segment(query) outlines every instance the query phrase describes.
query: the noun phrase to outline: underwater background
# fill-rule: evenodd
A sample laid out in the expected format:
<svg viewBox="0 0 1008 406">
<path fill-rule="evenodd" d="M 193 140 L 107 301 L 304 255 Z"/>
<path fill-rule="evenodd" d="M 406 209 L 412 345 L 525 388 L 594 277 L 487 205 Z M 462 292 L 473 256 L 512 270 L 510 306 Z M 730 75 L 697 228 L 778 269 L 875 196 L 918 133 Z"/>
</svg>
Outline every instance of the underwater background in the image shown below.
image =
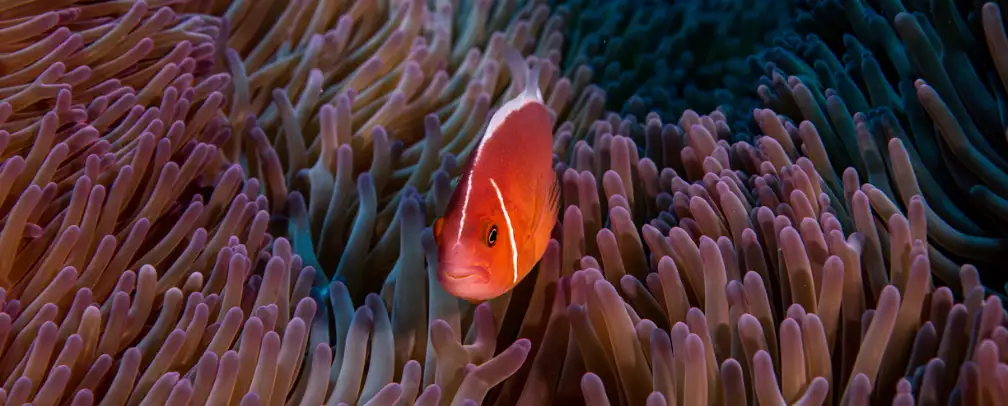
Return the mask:
<svg viewBox="0 0 1008 406">
<path fill-rule="evenodd" d="M 1008 3 L 977 0 L 5 0 L 0 3 L 0 405 L 469 405 L 997 405 L 1008 404 L 1008 314 L 1005 310 L 1008 252 Z M 496 108 L 517 94 L 501 53 L 507 45 L 541 67 L 539 83 L 554 120 L 555 170 L 562 181 L 561 216 L 542 262 L 512 292 L 476 306 L 447 295 L 437 281 L 437 249 L 430 226 L 444 211 L 459 174 Z"/>
</svg>

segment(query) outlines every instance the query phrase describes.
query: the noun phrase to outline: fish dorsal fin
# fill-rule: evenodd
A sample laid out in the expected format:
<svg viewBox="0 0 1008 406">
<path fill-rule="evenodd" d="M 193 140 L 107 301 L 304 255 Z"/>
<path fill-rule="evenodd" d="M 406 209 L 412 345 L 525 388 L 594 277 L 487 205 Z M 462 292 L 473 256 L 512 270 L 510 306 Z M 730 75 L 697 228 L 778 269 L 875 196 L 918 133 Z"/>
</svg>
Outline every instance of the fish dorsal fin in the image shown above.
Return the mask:
<svg viewBox="0 0 1008 406">
<path fill-rule="evenodd" d="M 539 86 L 539 82 L 541 67 L 541 62 L 537 59 L 532 61 L 528 74 L 523 94 L 528 97 L 532 97 L 541 102 L 544 100 Z"/>
<path fill-rule="evenodd" d="M 518 51 L 509 46 L 505 46 L 503 52 L 504 58 L 508 65 L 512 78 L 512 84 L 515 88 L 521 89 L 517 95 L 503 103 L 493 114 L 484 130 L 483 135 L 476 149 L 475 156 L 479 157 L 485 143 L 495 135 L 499 128 L 509 116 L 529 105 L 537 104 L 545 108 L 541 93 L 538 87 L 539 64 L 537 59 L 531 57 L 532 68 L 530 69 L 528 64 Z"/>
<path fill-rule="evenodd" d="M 530 68 L 528 63 L 518 50 L 509 45 L 505 45 L 502 52 L 504 60 L 509 69 L 514 86 L 520 90 L 518 98 L 526 97 L 541 101 L 544 99 L 539 88 L 540 64 L 537 59 L 533 58 Z"/>
</svg>

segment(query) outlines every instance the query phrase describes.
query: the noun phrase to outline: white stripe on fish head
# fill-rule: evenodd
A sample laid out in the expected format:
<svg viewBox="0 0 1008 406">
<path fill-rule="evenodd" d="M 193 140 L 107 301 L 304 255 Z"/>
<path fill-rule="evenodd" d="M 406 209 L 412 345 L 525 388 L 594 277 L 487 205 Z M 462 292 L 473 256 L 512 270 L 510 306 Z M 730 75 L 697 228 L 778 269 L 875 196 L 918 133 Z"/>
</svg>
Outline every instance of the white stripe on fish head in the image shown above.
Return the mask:
<svg viewBox="0 0 1008 406">
<path fill-rule="evenodd" d="M 485 147 L 498 132 L 498 128 L 505 120 L 509 116 L 523 107 L 531 103 L 537 102 L 541 102 L 541 92 L 534 95 L 522 93 L 519 96 L 507 102 L 493 114 L 482 139 L 474 151 L 473 160 L 465 185 L 461 217 L 459 224 L 459 233 L 457 237 L 456 245 L 461 244 L 461 237 L 463 233 L 471 194 L 473 186 L 473 179 L 475 170 L 484 157 Z M 498 196 L 500 196 L 499 190 L 497 190 Z M 503 200 L 501 204 L 503 209 Z M 494 187 L 496 190 L 496 183 Z"/>
<path fill-rule="evenodd" d="M 456 247 L 461 244 L 461 238 L 464 232 L 466 216 L 468 209 L 469 202 L 472 190 L 472 174 L 470 173 L 466 181 L 464 193 L 464 198 L 462 207 L 461 211 L 461 215 L 457 237 L 456 243 Z M 459 185 L 455 187 L 460 187 L 464 185 Z"/>
<path fill-rule="evenodd" d="M 517 282 L 518 276 L 518 254 L 514 232 L 510 216 L 505 204 L 501 191 L 493 178 L 488 178 L 496 193 L 497 198 L 504 216 L 508 232 L 512 254 L 513 278 L 513 282 Z"/>
</svg>

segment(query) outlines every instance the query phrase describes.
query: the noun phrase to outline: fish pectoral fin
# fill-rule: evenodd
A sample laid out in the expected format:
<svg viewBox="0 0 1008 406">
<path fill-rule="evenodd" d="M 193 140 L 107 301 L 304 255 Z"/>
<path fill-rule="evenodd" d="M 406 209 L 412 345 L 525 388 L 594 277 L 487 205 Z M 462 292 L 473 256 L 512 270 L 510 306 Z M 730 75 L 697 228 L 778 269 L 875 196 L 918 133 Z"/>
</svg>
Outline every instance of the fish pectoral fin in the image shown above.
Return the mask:
<svg viewBox="0 0 1008 406">
<path fill-rule="evenodd" d="M 540 190 L 544 188 L 546 189 L 545 193 L 540 192 L 536 194 L 536 212 L 531 231 L 528 237 L 530 244 L 526 245 L 532 247 L 537 254 L 545 251 L 546 246 L 549 241 L 549 237 L 559 215 L 561 191 L 560 187 L 561 183 L 557 175 L 546 178 L 547 185 L 543 185 L 541 180 L 537 182 L 537 186 Z M 548 228 L 548 229 L 543 230 L 540 228 Z"/>
<path fill-rule="evenodd" d="M 444 221 L 443 217 L 438 217 L 435 221 L 433 225 L 433 234 L 436 244 L 440 244 L 441 240 L 441 236 L 443 229 Z"/>
<path fill-rule="evenodd" d="M 550 187 L 550 192 L 545 206 L 547 213 L 556 219 L 560 216 L 561 183 L 562 185 L 559 175 L 551 177 L 552 181 Z"/>
</svg>

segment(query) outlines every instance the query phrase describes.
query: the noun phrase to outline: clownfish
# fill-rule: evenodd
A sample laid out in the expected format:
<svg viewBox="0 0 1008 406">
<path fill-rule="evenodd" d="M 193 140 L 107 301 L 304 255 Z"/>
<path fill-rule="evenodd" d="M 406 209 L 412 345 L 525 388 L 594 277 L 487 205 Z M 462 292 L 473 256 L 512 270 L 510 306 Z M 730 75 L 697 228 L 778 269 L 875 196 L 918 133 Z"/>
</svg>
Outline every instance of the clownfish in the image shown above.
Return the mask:
<svg viewBox="0 0 1008 406">
<path fill-rule="evenodd" d="M 524 79 L 524 85 L 518 95 L 505 103 L 492 115 L 484 134 L 465 165 L 443 215 L 434 222 L 433 230 L 438 249 L 437 278 L 446 291 L 456 297 L 475 303 L 498 297 L 512 289 L 528 274 L 544 254 L 557 218 L 560 201 L 560 183 L 553 167 L 553 150 L 552 119 L 538 86 L 539 68 L 537 63 L 530 69 L 524 58 L 514 48 L 506 47 L 502 55 L 511 73 L 513 85 L 521 87 L 519 80 Z"/>
</svg>

